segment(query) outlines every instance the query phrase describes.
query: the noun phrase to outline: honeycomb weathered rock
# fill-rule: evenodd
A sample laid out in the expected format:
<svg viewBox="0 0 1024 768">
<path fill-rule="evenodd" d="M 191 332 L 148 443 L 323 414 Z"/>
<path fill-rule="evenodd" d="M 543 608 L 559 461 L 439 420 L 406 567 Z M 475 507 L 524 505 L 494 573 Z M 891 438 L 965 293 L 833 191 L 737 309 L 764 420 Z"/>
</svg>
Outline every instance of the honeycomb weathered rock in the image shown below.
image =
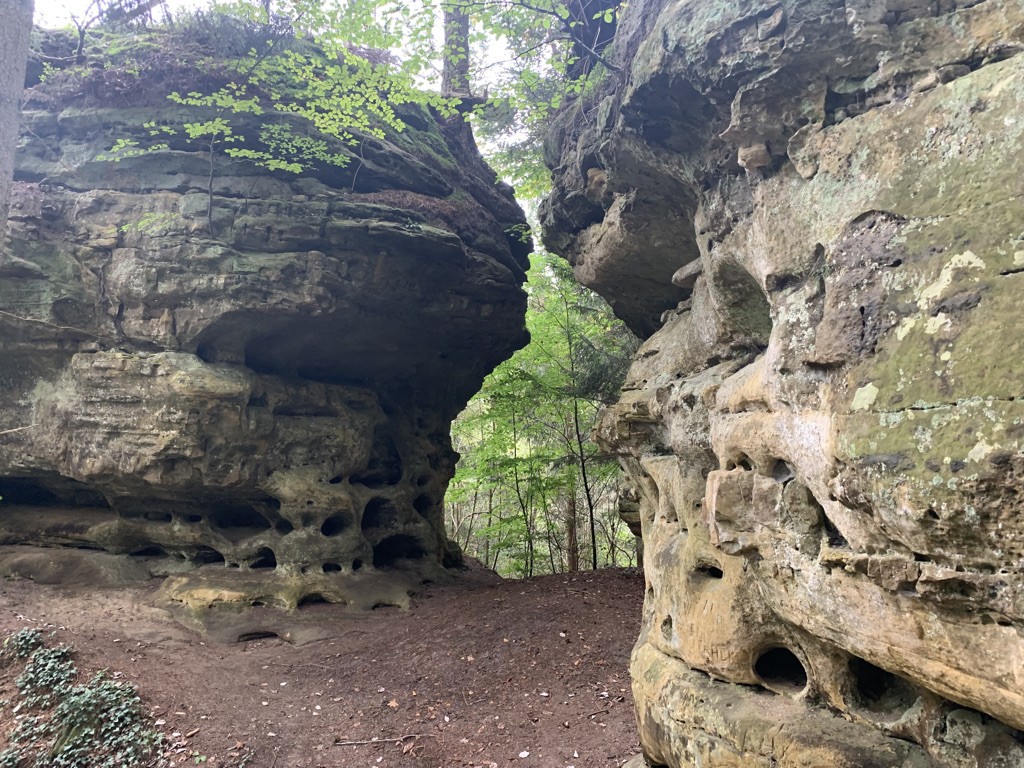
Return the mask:
<svg viewBox="0 0 1024 768">
<path fill-rule="evenodd" d="M 680 766 L 1014 766 L 1024 764 L 1024 532 L 1021 473 L 1024 468 L 1021 292 L 1024 276 L 1024 5 L 997 0 L 906 3 L 893 1 L 739 2 L 631 3 L 616 46 L 629 75 L 562 119 L 548 147 L 557 187 L 544 212 L 547 241 L 571 258 L 581 279 L 609 297 L 621 316 L 646 337 L 618 404 L 606 411 L 597 430 L 601 443 L 618 454 L 640 496 L 648 587 L 643 628 L 631 663 L 643 748 L 654 760 Z M 592 168 L 604 175 L 603 198 L 577 205 Z"/>
<path fill-rule="evenodd" d="M 348 168 L 310 167 L 299 175 L 267 170 L 178 145 L 113 162 L 102 157 L 117 139 L 144 135 L 154 113 L 151 93 L 116 110 L 89 97 L 49 110 L 28 112 L 16 174 L 11 253 L 0 266 L 0 429 L 26 428 L 0 437 L 0 535 L 4 543 L 90 547 L 146 559 L 154 573 L 177 574 L 164 585 L 166 596 L 201 611 L 214 603 L 265 604 L 291 609 L 317 599 L 368 606 L 405 601 L 408 585 L 441 575 L 461 557 L 444 535 L 441 502 L 456 460 L 448 435 L 450 422 L 491 369 L 525 341 L 523 215 L 481 160 L 463 123 L 440 124 L 424 110 L 406 108 L 407 131 L 384 141 L 368 137 Z M 192 114 L 184 107 L 158 113 L 164 123 L 184 123 Z"/>
</svg>

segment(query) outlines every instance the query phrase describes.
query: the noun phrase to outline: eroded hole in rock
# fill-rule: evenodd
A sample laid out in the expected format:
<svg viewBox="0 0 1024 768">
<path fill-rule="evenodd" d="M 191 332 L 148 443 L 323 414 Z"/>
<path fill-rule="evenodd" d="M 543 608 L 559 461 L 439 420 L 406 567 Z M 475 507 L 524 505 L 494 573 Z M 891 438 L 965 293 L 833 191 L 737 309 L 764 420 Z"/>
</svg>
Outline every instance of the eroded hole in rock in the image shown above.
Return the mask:
<svg viewBox="0 0 1024 768">
<path fill-rule="evenodd" d="M 277 532 L 283 535 L 290 533 L 295 529 L 292 523 L 285 519 L 281 519 L 276 523 L 274 527 Z"/>
<path fill-rule="evenodd" d="M 422 475 L 416 479 L 416 485 L 419 487 L 423 487 L 427 485 L 430 479 L 429 475 Z"/>
<path fill-rule="evenodd" d="M 378 427 L 374 432 L 370 458 L 366 469 L 351 476 L 350 481 L 354 484 L 361 484 L 371 488 L 378 488 L 395 485 L 401 481 L 403 470 L 400 456 L 392 438 L 384 429 Z"/>
<path fill-rule="evenodd" d="M 671 641 L 673 636 L 673 620 L 671 616 L 666 616 L 661 623 L 660 630 L 663 637 L 666 641 Z"/>
<path fill-rule="evenodd" d="M 465 563 L 460 553 L 450 551 L 446 551 L 442 556 L 442 565 L 444 568 L 451 569 L 460 568 L 464 567 Z"/>
<path fill-rule="evenodd" d="M 843 535 L 829 518 L 825 516 L 822 509 L 822 515 L 821 517 L 828 545 L 833 548 L 849 548 L 849 543 Z"/>
<path fill-rule="evenodd" d="M 152 511 L 144 513 L 143 517 L 148 521 L 155 522 L 171 522 L 172 518 L 172 514 L 169 512 L 164 512 Z"/>
<path fill-rule="evenodd" d="M 338 475 L 331 478 L 328 483 L 332 485 L 337 485 L 343 482 L 344 478 L 342 475 Z"/>
<path fill-rule="evenodd" d="M 331 573 L 340 572 L 342 569 L 340 564 L 329 562 L 322 564 L 322 569 L 324 573 Z"/>
<path fill-rule="evenodd" d="M 297 603 L 297 607 L 301 609 L 311 606 L 329 604 L 329 600 L 319 593 L 311 593 L 301 598 Z"/>
<path fill-rule="evenodd" d="M 913 686 L 901 678 L 860 658 L 852 657 L 849 663 L 852 687 L 858 703 L 862 708 L 878 714 L 900 714 L 914 704 L 918 696 Z"/>
<path fill-rule="evenodd" d="M 203 520 L 203 516 L 198 514 L 187 514 L 183 516 L 183 520 L 187 523 L 194 524 L 199 523 Z"/>
<path fill-rule="evenodd" d="M 797 694 L 804 690 L 808 681 L 808 676 L 803 664 L 797 655 L 784 646 L 776 646 L 763 651 L 758 657 L 754 665 L 754 673 L 767 688 L 776 692 L 791 695 Z"/>
<path fill-rule="evenodd" d="M 429 496 L 424 494 L 417 497 L 413 502 L 413 506 L 417 513 L 423 517 L 427 517 L 434 505 L 433 499 Z"/>
<path fill-rule="evenodd" d="M 353 571 L 359 571 L 363 566 L 363 560 L 358 558 L 353 561 L 351 566 Z"/>
<path fill-rule="evenodd" d="M 377 568 L 383 568 L 396 565 L 403 560 L 416 560 L 421 559 L 426 555 L 426 551 L 415 537 L 405 534 L 399 534 L 385 538 L 373 548 L 373 565 Z"/>
<path fill-rule="evenodd" d="M 223 564 L 225 560 L 224 556 L 216 550 L 210 547 L 200 547 L 192 554 L 190 559 L 195 563 L 199 565 L 214 564 Z"/>
<path fill-rule="evenodd" d="M 695 569 L 698 575 L 704 578 L 716 580 L 723 578 L 724 574 L 722 570 L 718 565 L 710 563 L 700 563 Z"/>
<path fill-rule="evenodd" d="M 369 501 L 364 509 L 361 525 L 363 529 L 383 528 L 397 525 L 399 517 L 398 510 L 390 499 L 383 497 L 375 497 Z"/>
<path fill-rule="evenodd" d="M 248 565 L 252 569 L 275 569 L 277 565 L 276 557 L 273 551 L 267 547 L 261 547 L 256 553 L 254 560 Z"/>
<path fill-rule="evenodd" d="M 130 555 L 134 557 L 164 557 L 168 555 L 167 551 L 161 547 L 153 545 L 145 547 L 136 551 L 131 552 Z"/>
<path fill-rule="evenodd" d="M 383 608 L 400 608 L 399 604 L 392 602 L 383 601 L 375 603 L 372 607 L 372 610 L 375 610 Z"/>
<path fill-rule="evenodd" d="M 253 393 L 248 400 L 247 407 L 254 408 L 268 407 L 268 399 L 265 393 L 261 393 L 259 394 Z"/>
<path fill-rule="evenodd" d="M 325 536 L 331 537 L 341 534 L 345 529 L 349 527 L 349 521 L 348 517 L 342 514 L 338 513 L 327 518 L 321 526 L 321 533 Z"/>
<path fill-rule="evenodd" d="M 753 463 L 747 455 L 743 454 L 739 454 L 735 459 L 727 461 L 724 468 L 729 471 L 739 468 L 745 471 L 752 471 L 754 467 Z"/>
<path fill-rule="evenodd" d="M 270 529 L 271 525 L 267 518 L 251 505 L 243 501 L 235 503 L 225 502 L 218 504 L 208 512 L 208 519 L 211 526 L 227 539 L 236 541 L 253 536 Z"/>
<path fill-rule="evenodd" d="M 102 494 L 83 483 L 67 478 L 55 476 L 48 478 L 6 477 L 0 478 L 0 496 L 5 504 L 29 506 L 68 506 L 109 509 L 110 505 Z"/>
<path fill-rule="evenodd" d="M 252 631 L 239 635 L 237 642 L 241 643 L 265 639 L 279 639 L 279 635 L 275 632 L 267 630 L 269 631 Z"/>
<path fill-rule="evenodd" d="M 785 461 L 781 459 L 777 459 L 772 463 L 771 474 L 772 478 L 778 482 L 782 483 L 786 483 L 795 478 L 795 473 L 791 466 Z"/>
</svg>

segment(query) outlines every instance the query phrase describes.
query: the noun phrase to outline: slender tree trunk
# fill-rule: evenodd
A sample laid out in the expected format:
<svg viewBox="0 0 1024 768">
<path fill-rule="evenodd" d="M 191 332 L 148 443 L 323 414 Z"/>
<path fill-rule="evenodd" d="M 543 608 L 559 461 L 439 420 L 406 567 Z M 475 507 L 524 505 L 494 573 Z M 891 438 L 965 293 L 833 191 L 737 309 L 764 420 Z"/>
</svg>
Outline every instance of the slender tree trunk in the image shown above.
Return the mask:
<svg viewBox="0 0 1024 768">
<path fill-rule="evenodd" d="M 470 19 L 462 0 L 450 0 L 444 4 L 444 55 L 441 92 L 444 97 L 459 96 L 470 96 L 470 64 L 469 53 Z"/>
<path fill-rule="evenodd" d="M 20 113 L 20 103 L 23 91 L 33 13 L 33 0 L 0 0 L 0 60 L 0 251 L 6 241 L 7 223 Z"/>
<path fill-rule="evenodd" d="M 575 489 L 571 489 L 567 502 L 567 507 L 565 516 L 568 570 L 573 573 L 580 570 L 578 530 L 578 513 Z"/>
<path fill-rule="evenodd" d="M 590 532 L 592 547 L 592 567 L 595 571 L 598 567 L 597 546 L 595 516 L 595 505 L 587 471 L 586 455 L 584 443 L 584 437 L 581 430 L 578 399 L 573 398 L 573 409 L 575 436 L 579 453 L 578 457 L 581 476 L 588 511 Z"/>
<path fill-rule="evenodd" d="M 488 489 L 487 502 L 487 510 L 486 523 L 487 533 L 484 538 L 483 556 L 482 559 L 485 565 L 489 565 L 490 560 L 491 546 L 490 532 L 493 525 L 494 501 L 494 486 L 492 482 Z"/>
</svg>

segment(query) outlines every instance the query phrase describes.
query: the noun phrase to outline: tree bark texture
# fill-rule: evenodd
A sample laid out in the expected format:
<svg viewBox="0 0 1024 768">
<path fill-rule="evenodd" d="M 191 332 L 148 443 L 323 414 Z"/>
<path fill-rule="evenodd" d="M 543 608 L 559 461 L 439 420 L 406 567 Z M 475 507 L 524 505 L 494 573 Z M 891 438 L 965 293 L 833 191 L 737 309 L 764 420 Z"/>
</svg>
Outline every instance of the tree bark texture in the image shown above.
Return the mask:
<svg viewBox="0 0 1024 768">
<path fill-rule="evenodd" d="M 458 96 L 470 96 L 470 70 L 469 49 L 470 21 L 468 13 L 458 0 L 444 4 L 444 55 L 441 92 L 445 97 Z"/>
<path fill-rule="evenodd" d="M 20 102 L 23 91 L 33 12 L 33 0 L 0 0 L 0 250 L 6 238 L 7 222 L 20 113 Z"/>
</svg>

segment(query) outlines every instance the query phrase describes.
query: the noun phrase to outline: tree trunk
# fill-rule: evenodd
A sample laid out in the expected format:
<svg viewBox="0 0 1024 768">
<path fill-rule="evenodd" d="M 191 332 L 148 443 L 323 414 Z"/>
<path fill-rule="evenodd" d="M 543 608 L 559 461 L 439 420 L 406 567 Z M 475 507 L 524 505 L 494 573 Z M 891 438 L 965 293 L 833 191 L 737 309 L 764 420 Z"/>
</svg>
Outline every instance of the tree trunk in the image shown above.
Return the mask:
<svg viewBox="0 0 1024 768">
<path fill-rule="evenodd" d="M 465 7 L 460 0 L 450 0 L 444 4 L 444 55 L 441 90 L 442 95 L 446 97 L 470 95 L 470 64 L 469 53 L 470 19 Z"/>
<path fill-rule="evenodd" d="M 567 499 L 567 507 L 565 516 L 568 569 L 572 573 L 580 570 L 578 530 L 578 514 L 575 489 L 571 489 Z"/>
<path fill-rule="evenodd" d="M 7 221 L 20 113 L 20 103 L 23 91 L 33 13 L 33 0 L 0 0 L 0 18 L 4 22 L 0 27 L 0 251 L 6 239 Z"/>
</svg>

